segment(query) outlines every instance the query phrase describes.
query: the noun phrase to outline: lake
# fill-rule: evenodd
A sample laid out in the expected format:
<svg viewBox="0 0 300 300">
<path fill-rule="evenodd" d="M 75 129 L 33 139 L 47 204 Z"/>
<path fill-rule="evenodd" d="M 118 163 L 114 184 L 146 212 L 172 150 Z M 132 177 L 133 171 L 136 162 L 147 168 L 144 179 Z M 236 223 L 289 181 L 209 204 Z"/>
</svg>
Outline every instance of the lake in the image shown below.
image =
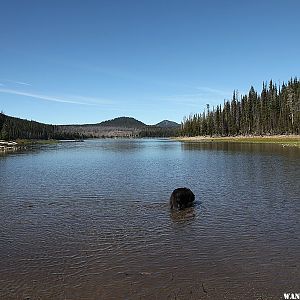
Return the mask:
<svg viewBox="0 0 300 300">
<path fill-rule="evenodd" d="M 82 143 L 62 143 L 55 145 L 37 146 L 25 152 L 2 154 L 0 160 L 0 299 L 282 299 L 285 292 L 300 292 L 299 280 L 300 276 L 300 149 L 269 144 L 210 143 L 184 143 L 163 139 L 106 139 L 102 140 L 89 140 Z M 170 194 L 176 188 L 185 186 L 191 188 L 196 197 L 195 207 L 179 212 L 171 212 L 168 205 Z"/>
</svg>

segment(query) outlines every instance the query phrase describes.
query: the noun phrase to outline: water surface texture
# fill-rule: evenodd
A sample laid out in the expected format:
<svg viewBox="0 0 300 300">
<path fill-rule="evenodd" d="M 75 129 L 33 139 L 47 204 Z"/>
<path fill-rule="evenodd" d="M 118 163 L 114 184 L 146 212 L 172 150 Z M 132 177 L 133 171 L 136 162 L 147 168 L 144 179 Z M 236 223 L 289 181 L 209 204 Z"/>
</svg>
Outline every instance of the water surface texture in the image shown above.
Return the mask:
<svg viewBox="0 0 300 300">
<path fill-rule="evenodd" d="M 300 228 L 299 224 L 300 206 L 300 150 L 276 145 L 235 144 L 221 143 L 183 143 L 166 140 L 92 140 L 81 143 L 64 143 L 39 147 L 31 151 L 7 154 L 0 157 L 0 299 L 283 299 L 283 292 L 300 292 Z M 175 188 L 185 186 L 191 188 L 196 197 L 195 207 L 179 213 L 171 213 L 168 206 L 168 199 Z"/>
</svg>

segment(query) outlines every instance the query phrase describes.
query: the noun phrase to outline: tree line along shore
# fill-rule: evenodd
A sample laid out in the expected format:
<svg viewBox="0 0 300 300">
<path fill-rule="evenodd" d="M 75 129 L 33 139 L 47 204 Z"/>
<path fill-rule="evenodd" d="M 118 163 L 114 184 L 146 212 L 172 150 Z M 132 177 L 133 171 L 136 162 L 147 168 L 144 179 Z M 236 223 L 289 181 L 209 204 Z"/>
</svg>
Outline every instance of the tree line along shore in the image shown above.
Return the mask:
<svg viewBox="0 0 300 300">
<path fill-rule="evenodd" d="M 0 150 L 6 150 L 17 145 L 12 146 L 13 141 L 18 140 L 18 146 L 35 143 L 53 143 L 58 140 L 82 140 L 88 138 L 97 138 L 120 137 L 124 138 L 159 137 L 173 137 L 182 141 L 209 141 L 276 143 L 292 145 L 298 145 L 300 132 L 300 81 L 296 78 L 277 86 L 273 81 L 264 83 L 260 94 L 252 86 L 247 95 L 241 95 L 235 90 L 231 100 L 224 100 L 224 104 L 211 108 L 208 103 L 203 113 L 197 113 L 183 118 L 181 125 L 171 121 L 165 120 L 155 125 L 147 125 L 133 118 L 121 117 L 95 124 L 69 125 L 51 125 L 8 116 L 0 112 L 0 138 L 1 142 Z"/>
<path fill-rule="evenodd" d="M 272 81 L 263 84 L 262 90 L 259 94 L 252 86 L 248 94 L 239 96 L 238 92 L 234 91 L 231 100 L 224 101 L 224 105 L 218 105 L 212 109 L 208 103 L 204 112 L 194 114 L 184 118 L 181 128 L 181 135 L 186 137 L 203 136 L 235 137 L 236 136 L 251 136 L 300 135 L 300 82 L 296 77 L 279 86 Z"/>
<path fill-rule="evenodd" d="M 91 138 L 113 138 L 117 137 L 128 138 L 155 137 L 165 137 L 176 136 L 179 134 L 180 124 L 171 121 L 165 120 L 155 125 L 147 125 L 133 118 L 127 117 L 121 117 L 95 124 L 67 125 L 58 125 L 46 124 L 30 120 L 26 120 L 10 116 L 0 112 L 0 140 L 8 141 L 19 140 L 23 143 L 31 143 L 31 141 L 64 140 L 81 140 Z"/>
</svg>

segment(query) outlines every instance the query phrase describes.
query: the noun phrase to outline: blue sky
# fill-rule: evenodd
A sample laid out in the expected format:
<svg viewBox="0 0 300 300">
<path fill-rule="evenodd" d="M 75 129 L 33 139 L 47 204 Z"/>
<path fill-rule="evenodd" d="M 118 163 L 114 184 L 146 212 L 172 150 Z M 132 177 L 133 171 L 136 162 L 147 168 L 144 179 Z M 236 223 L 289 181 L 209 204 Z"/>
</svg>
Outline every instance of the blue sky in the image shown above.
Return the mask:
<svg viewBox="0 0 300 300">
<path fill-rule="evenodd" d="M 254 0 L 250 1 L 234 0 L 223 1 L 165 0 L 110 0 L 104 1 L 50 0 L 46 1 L 32 0 L 3 0 L 0 7 L 0 109 L 10 115 L 55 124 L 94 123 L 120 116 L 132 116 L 148 124 L 153 124 L 165 119 L 180 122 L 184 116 L 196 112 L 202 112 L 207 103 L 217 105 L 230 98 L 234 88 L 245 94 L 252 85 L 260 91 L 263 81 L 272 79 L 276 82 L 287 81 L 290 77 L 299 76 L 300 64 L 300 0 Z"/>
</svg>

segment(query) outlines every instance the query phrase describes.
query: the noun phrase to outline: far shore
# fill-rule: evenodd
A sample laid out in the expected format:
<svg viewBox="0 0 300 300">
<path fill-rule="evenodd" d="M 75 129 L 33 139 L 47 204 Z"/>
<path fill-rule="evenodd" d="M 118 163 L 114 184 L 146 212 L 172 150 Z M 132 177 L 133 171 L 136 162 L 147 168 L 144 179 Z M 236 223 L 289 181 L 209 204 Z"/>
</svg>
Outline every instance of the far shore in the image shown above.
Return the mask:
<svg viewBox="0 0 300 300">
<path fill-rule="evenodd" d="M 263 136 L 251 135 L 245 136 L 228 136 L 224 137 L 220 136 L 197 136 L 189 137 L 187 136 L 171 137 L 172 140 L 183 142 L 206 143 L 228 142 L 229 143 L 239 143 L 276 144 L 283 146 L 295 147 L 300 148 L 300 135 L 267 135 Z M 46 140 L 34 140 L 22 139 L 18 139 L 14 141 L 8 141 L 0 140 L 0 152 L 5 152 L 14 151 L 27 148 L 27 146 L 35 145 L 40 144 L 57 144 L 57 143 L 69 141 L 70 142 L 81 141 L 83 140 L 52 140 L 54 139 Z"/>
<path fill-rule="evenodd" d="M 185 136 L 179 137 L 174 137 L 174 140 L 185 142 L 217 142 L 250 143 L 266 143 L 279 144 L 283 146 L 291 146 L 300 147 L 300 135 L 269 135 L 261 136 L 251 135 L 246 136 L 228 136 L 224 137 L 216 136 L 197 136 L 189 137 Z"/>
<path fill-rule="evenodd" d="M 44 144 L 56 144 L 60 141 L 54 139 L 42 140 L 44 139 L 39 140 L 35 139 L 17 139 L 16 142 L 19 145 L 27 145 Z"/>
</svg>

